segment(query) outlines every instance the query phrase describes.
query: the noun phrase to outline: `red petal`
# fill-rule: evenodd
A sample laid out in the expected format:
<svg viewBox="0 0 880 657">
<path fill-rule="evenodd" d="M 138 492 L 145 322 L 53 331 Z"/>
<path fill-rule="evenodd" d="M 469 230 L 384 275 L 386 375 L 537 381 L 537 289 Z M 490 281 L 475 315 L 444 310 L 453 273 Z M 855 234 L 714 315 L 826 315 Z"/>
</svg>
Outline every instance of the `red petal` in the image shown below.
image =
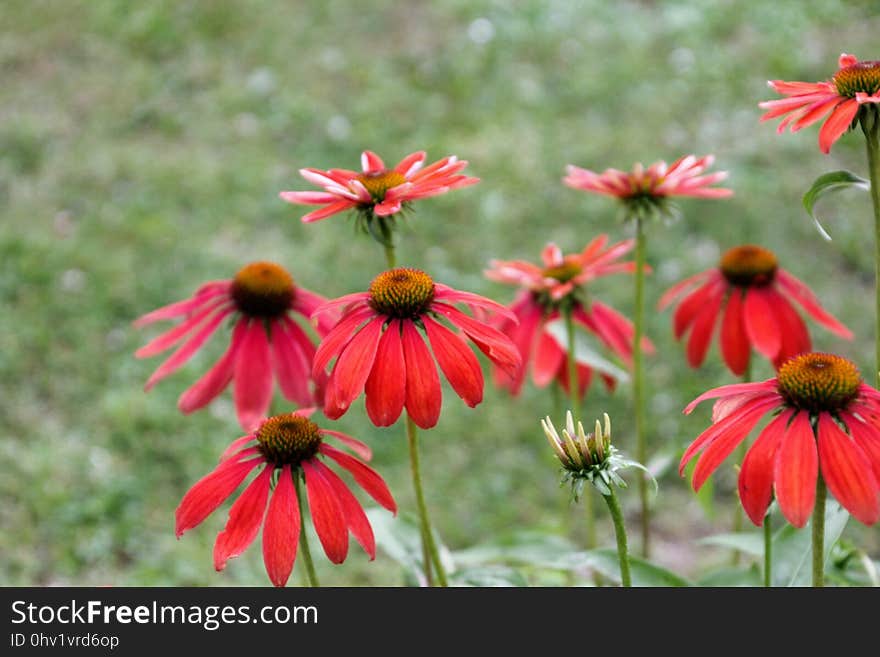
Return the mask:
<svg viewBox="0 0 880 657">
<path fill-rule="evenodd" d="M 426 316 L 423 320 L 432 349 L 439 365 L 453 389 L 470 407 L 474 407 L 482 401 L 484 380 L 478 360 L 465 341 L 453 332 Z"/>
<path fill-rule="evenodd" d="M 869 461 L 862 450 L 835 422 L 828 413 L 820 413 L 818 424 L 818 448 L 822 474 L 829 489 L 839 503 L 863 524 L 872 525 L 880 519 L 880 488 Z"/>
<path fill-rule="evenodd" d="M 442 303 L 435 302 L 431 306 L 431 310 L 445 316 L 456 326 L 463 330 L 484 354 L 494 363 L 503 369 L 511 376 L 515 376 L 522 363 L 522 358 L 517 348 L 507 336 L 489 325 L 472 318 L 452 307 Z"/>
<path fill-rule="evenodd" d="M 794 410 L 786 410 L 769 423 L 760 434 L 746 454 L 742 464 L 738 480 L 739 496 L 744 509 L 751 521 L 757 526 L 762 526 L 767 510 L 772 498 L 774 465 L 776 453 L 783 437 L 789 421 L 794 413 Z"/>
<path fill-rule="evenodd" d="M 321 429 L 321 433 L 333 437 L 357 454 L 363 460 L 368 461 L 372 459 L 372 451 L 368 445 L 346 434 L 333 430 Z"/>
<path fill-rule="evenodd" d="M 849 128 L 859 109 L 859 103 L 854 99 L 846 99 L 836 107 L 820 129 L 819 134 L 819 141 L 820 149 L 823 153 L 828 154 L 834 142 L 842 136 Z"/>
<path fill-rule="evenodd" d="M 409 415 L 418 426 L 425 429 L 435 426 L 439 418 L 442 400 L 442 395 L 438 373 L 433 359 L 418 330 L 412 321 L 402 321 L 402 343 L 405 362 L 406 396 L 406 408 Z"/>
<path fill-rule="evenodd" d="M 221 306 L 230 302 L 225 297 L 207 305 L 197 313 L 190 316 L 186 320 L 164 333 L 155 338 L 135 352 L 136 358 L 146 358 L 161 353 L 181 340 Z"/>
<path fill-rule="evenodd" d="M 672 303 L 674 299 L 684 292 L 685 290 L 704 282 L 704 279 L 714 273 L 714 270 L 707 270 L 687 278 L 675 284 L 664 292 L 659 301 L 657 308 L 662 311 Z"/>
<path fill-rule="evenodd" d="M 737 413 L 730 415 L 726 418 L 726 425 L 723 431 L 717 432 L 711 440 L 707 442 L 694 470 L 692 483 L 694 490 L 699 490 L 708 478 L 717 468 L 747 436 L 758 422 L 769 410 L 768 403 L 757 402 L 741 408 Z"/>
<path fill-rule="evenodd" d="M 804 526 L 811 515 L 815 502 L 816 484 L 818 473 L 818 458 L 815 438 L 808 413 L 802 410 L 795 415 L 784 436 L 778 450 L 774 466 L 774 478 L 777 501 L 783 514 L 792 525 L 799 528 Z"/>
<path fill-rule="evenodd" d="M 360 486 L 379 504 L 396 514 L 397 506 L 386 484 L 382 478 L 376 471 L 357 459 L 325 443 L 321 443 L 320 452 L 335 461 L 342 467 L 349 471 Z"/>
<path fill-rule="evenodd" d="M 726 287 L 726 283 L 721 278 L 713 277 L 710 281 L 696 289 L 683 299 L 676 309 L 673 316 L 673 325 L 675 338 L 680 339 L 709 300 L 715 296 L 720 297 Z"/>
<path fill-rule="evenodd" d="M 686 353 L 689 365 L 694 368 L 699 367 L 702 363 L 707 353 L 718 317 L 723 296 L 723 290 L 716 288 L 717 292 L 712 296 L 706 299 L 702 308 L 696 316 L 688 339 Z"/>
<path fill-rule="evenodd" d="M 841 416 L 853 437 L 856 443 L 862 450 L 871 464 L 875 475 L 875 479 L 880 483 L 880 431 L 877 427 L 862 421 L 851 414 L 844 412 Z"/>
<path fill-rule="evenodd" d="M 803 320 L 788 301 L 782 295 L 770 289 L 773 300 L 773 306 L 777 323 L 779 327 L 781 336 L 781 348 L 773 364 L 777 368 L 791 357 L 811 350 L 811 342 L 807 328 Z"/>
<path fill-rule="evenodd" d="M 406 397 L 405 363 L 400 334 L 401 320 L 395 319 L 390 322 L 379 342 L 373 367 L 365 386 L 367 414 L 375 426 L 389 426 L 395 423 L 402 412 Z"/>
<path fill-rule="evenodd" d="M 185 415 L 202 408 L 220 394 L 227 386 L 233 378 L 237 354 L 239 350 L 247 328 L 247 319 L 241 319 L 234 328 L 229 348 L 221 358 L 195 383 L 181 395 L 178 401 L 178 407 Z"/>
<path fill-rule="evenodd" d="M 809 315 L 828 330 L 846 339 L 853 339 L 853 334 L 849 329 L 821 307 L 818 300 L 808 286 L 785 270 L 779 269 L 776 275 L 777 280 L 784 291 L 788 293 L 796 302 L 800 304 Z"/>
<path fill-rule="evenodd" d="M 759 288 L 749 288 L 746 293 L 744 307 L 744 314 L 746 333 L 750 341 L 758 352 L 771 360 L 775 359 L 781 347 L 781 334 L 775 318 L 772 301 L 765 289 Z"/>
<path fill-rule="evenodd" d="M 539 387 L 544 387 L 556 378 L 566 358 L 566 353 L 548 331 L 542 329 L 535 348 L 534 359 L 532 367 L 532 376 L 534 384 Z"/>
<path fill-rule="evenodd" d="M 750 345 L 746 334 L 743 317 L 743 295 L 741 289 L 737 287 L 732 287 L 724 313 L 720 339 L 722 355 L 726 363 L 734 375 L 739 376 L 743 375 L 748 366 L 750 357 Z"/>
<path fill-rule="evenodd" d="M 500 325 L 502 332 L 509 336 L 516 346 L 520 353 L 523 366 L 519 368 L 515 377 L 511 377 L 498 367 L 494 367 L 496 383 L 505 387 L 514 395 L 519 394 L 526 375 L 526 364 L 535 346 L 538 335 L 538 328 L 544 313 L 543 309 L 531 300 L 530 292 L 512 307 L 519 320 L 519 325 L 514 325 L 506 322 Z"/>
<path fill-rule="evenodd" d="M 376 357 L 377 346 L 382 334 L 382 328 L 386 317 L 380 316 L 373 319 L 355 335 L 339 356 L 328 383 L 328 398 L 332 403 L 325 403 L 325 414 L 334 419 L 345 413 L 352 402 L 363 391 Z"/>
<path fill-rule="evenodd" d="M 306 486 L 310 511 L 316 532 L 324 550 L 331 562 L 338 564 L 344 561 L 348 551 L 348 533 L 343 510 L 332 487 L 310 460 L 305 460 L 301 464 L 305 474 Z"/>
<path fill-rule="evenodd" d="M 190 298 L 167 305 L 144 315 L 133 322 L 133 326 L 140 327 L 162 320 L 169 319 L 189 314 L 193 312 L 211 298 L 222 295 L 227 295 L 232 281 L 215 281 L 204 285 Z"/>
<path fill-rule="evenodd" d="M 328 334 L 322 340 L 316 351 L 312 365 L 312 373 L 313 377 L 322 372 L 330 361 L 341 353 L 354 336 L 357 330 L 368 318 L 377 316 L 371 308 L 359 308 L 344 316 Z"/>
<path fill-rule="evenodd" d="M 378 155 L 371 151 L 366 150 L 361 153 L 361 163 L 363 172 L 367 174 L 384 172 L 385 168 L 384 162 Z"/>
<path fill-rule="evenodd" d="M 199 524 L 219 506 L 241 483 L 256 466 L 264 461 L 261 459 L 253 459 L 246 461 L 226 460 L 219 464 L 217 468 L 194 484 L 184 496 L 175 512 L 175 533 L 178 538 L 185 532 Z"/>
<path fill-rule="evenodd" d="M 262 319 L 251 319 L 236 357 L 234 376 L 234 400 L 239 422 L 244 430 L 251 430 L 264 418 L 271 402 L 273 382 L 269 344 Z"/>
<path fill-rule="evenodd" d="M 231 508 L 225 528 L 217 536 L 214 548 L 214 566 L 217 571 L 223 570 L 228 559 L 238 556 L 244 552 L 259 532 L 266 508 L 268 498 L 273 467 L 268 465 L 242 493 Z"/>
<path fill-rule="evenodd" d="M 340 477 L 316 459 L 311 462 L 314 467 L 320 470 L 321 474 L 333 490 L 342 509 L 346 524 L 355 538 L 369 556 L 371 560 L 375 559 L 376 548 L 374 535 L 370 524 L 363 509 L 358 501 Z"/>
<path fill-rule="evenodd" d="M 312 403 L 312 395 L 309 388 L 311 364 L 311 360 L 301 351 L 299 344 L 286 332 L 284 323 L 274 319 L 270 324 L 270 337 L 273 367 L 281 390 L 285 397 L 301 406 Z"/>
<path fill-rule="evenodd" d="M 292 571 L 296 556 L 301 525 L 301 521 L 295 489 L 292 478 L 290 466 L 285 464 L 282 470 L 268 507 L 262 534 L 262 549 L 265 567 L 269 578 L 276 587 L 285 586 Z"/>
</svg>

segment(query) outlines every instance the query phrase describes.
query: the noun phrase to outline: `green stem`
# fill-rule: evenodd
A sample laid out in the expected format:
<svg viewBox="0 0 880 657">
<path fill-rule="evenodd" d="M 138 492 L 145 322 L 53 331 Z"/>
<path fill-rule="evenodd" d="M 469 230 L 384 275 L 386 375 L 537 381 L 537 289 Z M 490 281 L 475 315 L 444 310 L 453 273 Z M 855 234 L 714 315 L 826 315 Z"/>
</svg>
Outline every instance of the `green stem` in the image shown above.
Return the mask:
<svg viewBox="0 0 880 657">
<path fill-rule="evenodd" d="M 622 512 L 613 488 L 610 488 L 610 495 L 603 496 L 606 502 L 613 521 L 616 536 L 618 556 L 622 586 L 625 587 L 632 587 L 631 580 L 626 531 Z"/>
<path fill-rule="evenodd" d="M 633 385 L 635 412 L 635 425 L 637 445 L 637 461 L 643 465 L 647 463 L 647 443 L 645 434 L 644 413 L 643 356 L 641 346 L 644 321 L 644 292 L 645 240 L 642 217 L 636 216 L 635 289 L 635 302 L 633 348 Z M 641 522 L 642 554 L 647 558 L 650 554 L 650 517 L 648 479 L 647 473 L 640 473 L 639 482 L 639 492 L 641 504 Z"/>
<path fill-rule="evenodd" d="M 764 518 L 763 534 L 764 536 L 764 566 L 763 579 L 764 587 L 772 587 L 772 525 L 770 512 Z"/>
<path fill-rule="evenodd" d="M 863 110 L 861 121 L 862 128 L 866 138 L 870 188 L 874 217 L 875 277 L 875 380 L 880 387 L 880 110 Z"/>
<path fill-rule="evenodd" d="M 815 504 L 812 521 L 812 587 L 824 587 L 824 545 L 826 489 L 823 477 L 820 473 L 817 479 Z"/>
<path fill-rule="evenodd" d="M 385 253 L 386 261 L 389 269 L 392 269 L 396 267 L 396 260 L 395 247 L 391 243 L 387 243 L 383 245 Z"/>
<path fill-rule="evenodd" d="M 307 574 L 308 585 L 311 587 L 320 587 L 311 556 L 305 526 L 301 519 L 301 528 L 299 539 L 299 550 L 302 561 L 305 565 Z M 293 475 L 299 509 L 300 519 L 304 518 L 303 494 L 299 472 Z"/>
<path fill-rule="evenodd" d="M 575 424 L 580 420 L 580 409 L 579 378 L 577 374 L 577 365 L 575 353 L 575 338 L 573 314 L 573 303 L 570 299 L 563 311 L 566 329 L 567 343 L 567 367 L 569 400 L 570 408 Z M 592 497 L 588 495 L 583 498 L 587 539 L 587 548 L 592 549 L 596 547 L 597 543 L 595 516 Z"/>
<path fill-rule="evenodd" d="M 407 414 L 406 423 L 407 435 L 410 453 L 410 459 L 412 475 L 420 521 L 423 544 L 423 554 L 425 558 L 425 567 L 426 575 L 429 571 L 432 563 L 436 572 L 437 580 L 440 586 L 444 587 L 448 586 L 446 574 L 442 564 L 436 544 L 434 540 L 423 492 L 420 472 L 418 448 L 418 438 L 417 427 L 411 418 Z"/>
</svg>

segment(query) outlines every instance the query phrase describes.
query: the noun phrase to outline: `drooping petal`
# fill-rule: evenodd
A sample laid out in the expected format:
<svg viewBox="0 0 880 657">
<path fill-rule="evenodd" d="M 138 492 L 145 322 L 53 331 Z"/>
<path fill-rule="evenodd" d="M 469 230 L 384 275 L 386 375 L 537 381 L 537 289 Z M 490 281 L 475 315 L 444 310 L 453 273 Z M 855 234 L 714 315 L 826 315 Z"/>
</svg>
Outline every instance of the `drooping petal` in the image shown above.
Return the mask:
<svg viewBox="0 0 880 657">
<path fill-rule="evenodd" d="M 377 426 L 389 426 L 395 423 L 402 412 L 406 398 L 405 362 L 401 338 L 401 320 L 395 318 L 388 325 L 378 344 L 374 365 L 365 386 L 366 408 L 370 420 Z"/>
<path fill-rule="evenodd" d="M 269 344 L 265 329 L 261 320 L 252 318 L 248 326 L 235 360 L 234 381 L 234 399 L 237 415 L 242 428 L 249 431 L 265 416 L 271 402 L 273 382 Z"/>
<path fill-rule="evenodd" d="M 228 560 L 243 553 L 256 537 L 259 532 L 265 512 L 269 493 L 273 466 L 267 466 L 242 493 L 231 508 L 225 528 L 217 536 L 214 547 L 214 566 L 217 571 L 223 570 Z"/>
<path fill-rule="evenodd" d="M 472 307 L 484 309 L 501 316 L 516 324 L 519 320 L 516 314 L 506 307 L 490 299 L 471 293 L 453 289 L 438 283 L 435 286 L 435 300 L 453 303 L 465 303 Z"/>
<path fill-rule="evenodd" d="M 675 338 L 680 339 L 695 320 L 699 313 L 712 298 L 721 296 L 726 286 L 725 282 L 717 277 L 713 277 L 710 281 L 701 286 L 684 298 L 677 308 L 673 316 L 673 326 Z"/>
<path fill-rule="evenodd" d="M 174 345 L 202 323 L 206 318 L 223 305 L 229 303 L 229 299 L 223 298 L 206 305 L 198 311 L 173 328 L 155 338 L 135 352 L 136 358 L 147 358 L 162 352 Z"/>
<path fill-rule="evenodd" d="M 366 150 L 361 153 L 361 164 L 363 172 L 366 174 L 382 173 L 385 169 L 385 165 L 382 159 L 372 151 Z"/>
<path fill-rule="evenodd" d="M 163 306 L 140 317 L 133 322 L 134 327 L 139 328 L 154 322 L 186 315 L 191 313 L 211 299 L 218 296 L 228 296 L 231 280 L 209 282 L 204 285 L 190 298 Z"/>
<path fill-rule="evenodd" d="M 229 347 L 223 356 L 205 374 L 180 396 L 178 403 L 179 410 L 185 414 L 191 413 L 203 407 L 220 394 L 227 386 L 233 378 L 236 360 L 247 329 L 247 318 L 242 318 L 235 325 Z"/>
<path fill-rule="evenodd" d="M 538 338 L 538 327 L 545 311 L 531 300 L 531 295 L 527 293 L 513 306 L 519 319 L 519 325 L 513 325 L 505 321 L 499 324 L 500 330 L 511 338 L 521 355 L 523 366 L 518 369 L 516 377 L 511 377 L 505 372 L 496 366 L 494 370 L 496 383 L 506 388 L 515 396 L 519 394 L 526 372 L 526 363 L 532 352 Z"/>
<path fill-rule="evenodd" d="M 836 107 L 820 129 L 819 134 L 819 143 L 820 149 L 823 153 L 828 154 L 832 146 L 849 128 L 859 109 L 859 103 L 854 99 L 846 99 Z"/>
<path fill-rule="evenodd" d="M 372 451 L 367 444 L 348 435 L 337 431 L 325 429 L 321 429 L 321 434 L 331 436 L 350 449 L 362 459 L 369 462 L 372 458 Z"/>
<path fill-rule="evenodd" d="M 303 223 L 312 223 L 326 218 L 354 207 L 357 205 L 355 201 L 349 200 L 341 200 L 327 205 L 320 209 L 311 212 L 300 218 Z"/>
<path fill-rule="evenodd" d="M 752 394 L 757 397 L 763 396 L 766 393 L 774 393 L 781 404 L 782 400 L 777 391 L 777 380 L 774 378 L 760 382 L 756 382 L 735 384 L 731 384 L 714 388 L 700 395 L 686 406 L 684 410 L 684 414 L 690 414 L 696 407 L 700 403 L 706 400 L 733 395 L 748 394 Z"/>
<path fill-rule="evenodd" d="M 862 450 L 835 422 L 828 413 L 820 413 L 818 423 L 818 449 L 822 475 L 830 491 L 841 505 L 863 524 L 872 525 L 880 519 L 880 486 L 875 476 L 870 462 Z"/>
<path fill-rule="evenodd" d="M 768 294 L 766 289 L 753 287 L 747 290 L 743 307 L 746 332 L 750 342 L 760 354 L 771 360 L 776 358 L 781 347 L 782 338 L 775 316 L 771 299 Z"/>
<path fill-rule="evenodd" d="M 795 411 L 787 409 L 769 423 L 759 435 L 747 453 L 743 461 L 738 479 L 739 496 L 744 509 L 751 521 L 757 526 L 762 526 L 767 510 L 772 499 L 774 468 L 776 453 L 784 435 L 788 423 Z"/>
<path fill-rule="evenodd" d="M 443 303 L 434 302 L 431 306 L 431 310 L 447 317 L 451 323 L 464 331 L 468 336 L 489 359 L 512 376 L 516 376 L 518 370 L 522 363 L 522 359 L 517 348 L 508 337 L 495 328 L 466 315 L 453 307 Z"/>
<path fill-rule="evenodd" d="M 327 556 L 331 562 L 338 564 L 345 560 L 348 550 L 348 533 L 343 509 L 334 490 L 311 459 L 301 463 L 304 472 L 309 506 L 313 523 L 320 542 Z"/>
<path fill-rule="evenodd" d="M 750 346 L 744 325 L 742 292 L 738 287 L 733 287 L 730 292 L 725 309 L 721 330 L 721 337 L 720 341 L 722 355 L 731 372 L 737 376 L 742 376 L 748 366 L 750 358 Z"/>
<path fill-rule="evenodd" d="M 406 395 L 405 405 L 410 418 L 421 428 L 428 429 L 436 425 L 439 418 L 442 401 L 442 393 L 436 365 L 418 330 L 412 321 L 402 321 L 402 344 L 405 363 Z"/>
<path fill-rule="evenodd" d="M 236 439 L 224 450 L 219 459 L 220 462 L 224 461 L 237 455 L 248 442 L 252 441 L 255 437 L 253 433 L 252 433 L 242 436 Z"/>
<path fill-rule="evenodd" d="M 713 270 L 707 270 L 687 278 L 677 283 L 664 292 L 659 301 L 657 308 L 662 311 L 672 303 L 676 298 L 687 290 L 704 282 L 704 280 L 713 274 Z"/>
<path fill-rule="evenodd" d="M 776 278 L 783 290 L 789 294 L 796 302 L 800 304 L 809 315 L 820 324 L 837 335 L 846 339 L 853 339 L 853 334 L 849 329 L 821 307 L 817 298 L 807 285 L 785 270 L 779 269 L 776 274 Z"/>
<path fill-rule="evenodd" d="M 354 336 L 361 325 L 368 319 L 377 315 L 370 307 L 356 310 L 345 316 L 338 323 L 322 340 L 315 353 L 312 365 L 312 376 L 315 377 L 324 370 L 331 360 L 342 352 Z"/>
<path fill-rule="evenodd" d="M 808 412 L 800 411 L 794 416 L 785 433 L 777 452 L 774 467 L 774 476 L 776 497 L 780 508 L 786 519 L 794 526 L 800 528 L 804 526 L 811 515 L 815 502 L 816 484 L 819 466 L 816 442 Z"/>
<path fill-rule="evenodd" d="M 738 413 L 727 417 L 725 421 L 726 428 L 722 431 L 716 433 L 713 439 L 707 442 L 694 470 L 692 485 L 695 490 L 699 490 L 708 478 L 717 468 L 721 463 L 748 435 L 761 418 L 773 407 L 771 402 L 755 402 L 740 409 Z"/>
<path fill-rule="evenodd" d="M 686 353 L 688 362 L 691 367 L 696 368 L 701 365 L 707 353 L 718 317 L 723 297 L 723 291 L 719 290 L 714 294 L 706 299 L 702 308 L 696 316 L 687 343 Z"/>
<path fill-rule="evenodd" d="M 332 459 L 351 474 L 360 486 L 379 504 L 390 511 L 396 514 L 397 506 L 390 491 L 381 476 L 374 470 L 359 460 L 323 442 L 318 450 L 324 455 Z"/>
<path fill-rule="evenodd" d="M 841 417 L 847 426 L 855 442 L 861 449 L 871 464 L 876 480 L 880 483 L 880 428 L 861 420 L 849 413 L 841 413 Z"/>
<path fill-rule="evenodd" d="M 478 360 L 465 341 L 453 332 L 425 315 L 423 322 L 435 356 L 439 365 L 453 389 L 470 407 L 474 407 L 482 401 L 484 380 Z"/>
<path fill-rule="evenodd" d="M 264 562 L 268 576 L 276 588 L 285 586 L 292 571 L 297 551 L 301 526 L 301 518 L 290 466 L 284 465 L 268 506 L 262 536 L 262 549 Z"/>
<path fill-rule="evenodd" d="M 534 384 L 538 387 L 544 387 L 556 378 L 566 358 L 565 352 L 549 332 L 542 330 L 538 338 L 534 351 L 534 358 L 532 366 L 532 376 Z"/>
<path fill-rule="evenodd" d="M 325 414 L 332 419 L 336 419 L 343 414 L 358 395 L 363 391 L 376 357 L 376 352 L 385 319 L 383 315 L 370 320 L 351 340 L 339 356 L 328 383 L 328 398 L 333 400 L 332 404 L 325 403 Z"/>
<path fill-rule="evenodd" d="M 298 343 L 288 334 L 282 321 L 274 320 L 270 322 L 270 338 L 273 368 L 281 390 L 286 398 L 293 401 L 299 405 L 309 405 L 313 400 L 309 386 L 310 378 L 311 360 L 301 350 Z"/>
<path fill-rule="evenodd" d="M 774 366 L 778 368 L 786 360 L 798 354 L 810 351 L 811 347 L 811 342 L 807 328 L 803 320 L 785 297 L 777 292 L 770 290 L 776 321 L 780 329 L 781 341 L 780 350 L 774 362 Z"/>
<path fill-rule="evenodd" d="M 260 458 L 244 461 L 228 460 L 223 462 L 213 471 L 201 479 L 188 490 L 175 511 L 175 533 L 178 538 L 185 532 L 199 524 L 219 506 L 224 500 L 228 498 L 254 468 L 264 461 Z"/>
<path fill-rule="evenodd" d="M 375 559 L 376 548 L 374 535 L 371 526 L 363 509 L 358 501 L 340 477 L 317 459 L 313 459 L 310 463 L 319 470 L 326 481 L 333 490 L 342 509 L 347 527 L 358 542 L 369 556 L 371 560 Z"/>
<path fill-rule="evenodd" d="M 154 385 L 180 368 L 198 351 L 217 329 L 223 320 L 233 312 L 233 308 L 228 308 L 219 312 L 208 320 L 201 328 L 182 345 L 151 375 L 144 387 L 145 392 L 150 390 Z"/>
</svg>

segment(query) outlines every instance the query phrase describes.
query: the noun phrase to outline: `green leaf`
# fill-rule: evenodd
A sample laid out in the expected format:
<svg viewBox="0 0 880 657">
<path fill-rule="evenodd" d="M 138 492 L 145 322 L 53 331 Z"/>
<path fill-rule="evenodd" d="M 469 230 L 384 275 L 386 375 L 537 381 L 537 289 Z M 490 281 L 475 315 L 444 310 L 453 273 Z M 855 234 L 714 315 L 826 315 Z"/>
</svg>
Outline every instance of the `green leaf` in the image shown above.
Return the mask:
<svg viewBox="0 0 880 657">
<path fill-rule="evenodd" d="M 464 567 L 474 567 L 492 563 L 513 564 L 553 568 L 557 567 L 559 556 L 573 552 L 575 545 L 560 536 L 536 531 L 519 531 L 496 539 L 487 543 L 477 545 L 454 553 L 455 562 Z"/>
<path fill-rule="evenodd" d="M 629 381 L 629 376 L 627 372 L 603 357 L 598 352 L 590 343 L 590 338 L 582 331 L 575 331 L 575 360 L 581 364 L 613 377 L 619 381 L 625 383 Z M 555 320 L 546 324 L 546 329 L 563 350 L 568 350 L 568 333 L 563 320 Z"/>
<path fill-rule="evenodd" d="M 753 564 L 748 567 L 727 567 L 712 571 L 699 580 L 699 586 L 708 587 L 759 587 L 763 586 L 762 574 L 757 564 Z"/>
<path fill-rule="evenodd" d="M 830 235 L 824 230 L 815 212 L 815 206 L 818 201 L 829 192 L 836 191 L 850 187 L 856 187 L 866 190 L 870 190 L 870 182 L 848 171 L 842 170 L 824 174 L 818 177 L 803 198 L 803 205 L 807 212 L 813 220 L 817 229 L 824 239 L 831 241 Z"/>
<path fill-rule="evenodd" d="M 812 578 L 812 550 L 811 519 L 803 529 L 797 529 L 787 524 L 773 536 L 772 577 L 773 585 L 786 587 L 801 586 L 810 586 Z M 824 558 L 827 565 L 832 548 L 840 537 L 849 519 L 849 514 L 836 502 L 830 499 L 826 503 Z"/>
<path fill-rule="evenodd" d="M 449 579 L 450 586 L 479 587 L 523 587 L 528 586 L 528 581 L 521 573 L 509 567 L 496 565 L 460 570 L 451 575 Z"/>
<path fill-rule="evenodd" d="M 720 534 L 706 537 L 700 540 L 700 544 L 733 549 L 754 557 L 763 557 L 764 550 L 763 537 L 760 533 L 754 532 L 744 532 L 742 533 L 732 533 Z"/>
<path fill-rule="evenodd" d="M 421 537 L 421 532 L 418 519 L 413 514 L 401 513 L 395 518 L 382 509 L 370 508 L 366 513 L 375 535 L 378 548 L 390 558 L 402 566 L 407 582 L 416 585 L 423 585 L 426 580 L 423 567 Z M 455 569 L 450 551 L 442 543 L 435 529 L 434 537 L 444 567 L 449 574 Z"/>
<path fill-rule="evenodd" d="M 692 586 L 692 582 L 669 570 L 654 563 L 630 556 L 630 569 L 633 586 L 650 587 L 683 587 Z M 620 572 L 617 551 L 613 549 L 597 549 L 583 554 L 588 558 L 586 564 L 604 576 L 616 582 L 620 582 Z"/>
</svg>

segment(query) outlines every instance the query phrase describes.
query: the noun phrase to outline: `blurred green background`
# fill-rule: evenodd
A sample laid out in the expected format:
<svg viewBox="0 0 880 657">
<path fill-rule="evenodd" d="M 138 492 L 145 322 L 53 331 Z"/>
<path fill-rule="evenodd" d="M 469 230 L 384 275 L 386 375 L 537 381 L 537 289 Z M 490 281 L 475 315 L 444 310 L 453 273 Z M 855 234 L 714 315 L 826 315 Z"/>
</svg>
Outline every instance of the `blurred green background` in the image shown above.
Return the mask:
<svg viewBox="0 0 880 657">
<path fill-rule="evenodd" d="M 865 174 L 864 144 L 859 132 L 842 138 L 829 157 L 818 152 L 815 127 L 781 137 L 759 119 L 758 101 L 774 97 L 766 79 L 823 80 L 834 71 L 840 51 L 875 58 L 880 21 L 874 0 L 649 2 L 619 1 L 272 2 L 267 0 L 136 2 L 7 0 L 0 5 L 0 398 L 0 583 L 8 585 L 268 585 L 257 545 L 218 575 L 212 570 L 211 547 L 228 505 L 178 542 L 173 535 L 173 511 L 186 489 L 213 466 L 220 451 L 239 434 L 228 392 L 203 412 L 185 418 L 176 411 L 176 398 L 225 347 L 219 336 L 183 370 L 144 395 L 142 385 L 161 359 L 137 361 L 132 352 L 158 331 L 134 329 L 131 320 L 161 305 L 186 297 L 205 280 L 230 277 L 251 259 L 283 262 L 301 285 L 331 297 L 363 289 L 384 264 L 381 247 L 355 235 L 352 220 L 340 216 L 306 227 L 298 219 L 306 210 L 278 200 L 281 189 L 312 189 L 296 173 L 303 166 L 357 168 L 361 149 L 373 149 L 391 162 L 422 148 L 432 161 L 451 153 L 468 160 L 479 185 L 420 203 L 399 238 L 399 259 L 447 284 L 509 302 L 514 291 L 484 280 L 482 272 L 491 257 L 535 260 L 547 240 L 576 251 L 599 232 L 626 238 L 612 202 L 565 188 L 560 181 L 567 162 L 596 169 L 713 152 L 736 194 L 730 201 L 684 201 L 682 221 L 650 229 L 648 303 L 676 280 L 716 264 L 721 248 L 754 241 L 777 250 L 782 266 L 803 278 L 860 337 L 849 344 L 810 324 L 816 347 L 846 354 L 869 372 L 873 350 L 873 273 L 868 196 L 853 191 L 822 205 L 834 242 L 822 242 L 801 207 L 800 198 L 815 176 L 838 167 Z M 554 410 L 551 392 L 527 389 L 518 403 L 489 387 L 483 405 L 469 410 L 447 387 L 442 422 L 422 439 L 428 501 L 438 529 L 451 548 L 465 548 L 520 528 L 584 539 L 579 507 L 570 507 L 537 420 Z M 647 362 L 652 445 L 674 456 L 708 424 L 708 407 L 685 419 L 680 409 L 701 390 L 730 381 L 714 345 L 703 369 L 691 371 L 671 334 L 669 313 L 649 313 L 649 332 L 660 352 Z M 694 541 L 731 527 L 733 469 L 728 462 L 717 481 L 714 517 L 706 514 L 685 482 L 669 471 L 660 481 L 655 560 L 692 577 L 728 557 Z M 402 425 L 380 431 L 366 421 L 361 399 L 337 426 L 367 441 L 403 509 L 414 509 Z M 372 565 L 355 545 L 345 566 L 333 567 L 320 554 L 318 570 L 326 584 L 400 584 L 400 569 L 382 554 Z M 585 417 L 612 414 L 617 445 L 631 453 L 633 443 L 629 385 L 612 394 L 595 385 L 584 406 Z M 631 280 L 620 276 L 595 283 L 595 295 L 631 316 Z M 878 555 L 878 532 L 850 525 L 846 535 Z M 623 497 L 635 521 L 636 490 Z M 755 375 L 771 376 L 763 362 Z"/>
</svg>

